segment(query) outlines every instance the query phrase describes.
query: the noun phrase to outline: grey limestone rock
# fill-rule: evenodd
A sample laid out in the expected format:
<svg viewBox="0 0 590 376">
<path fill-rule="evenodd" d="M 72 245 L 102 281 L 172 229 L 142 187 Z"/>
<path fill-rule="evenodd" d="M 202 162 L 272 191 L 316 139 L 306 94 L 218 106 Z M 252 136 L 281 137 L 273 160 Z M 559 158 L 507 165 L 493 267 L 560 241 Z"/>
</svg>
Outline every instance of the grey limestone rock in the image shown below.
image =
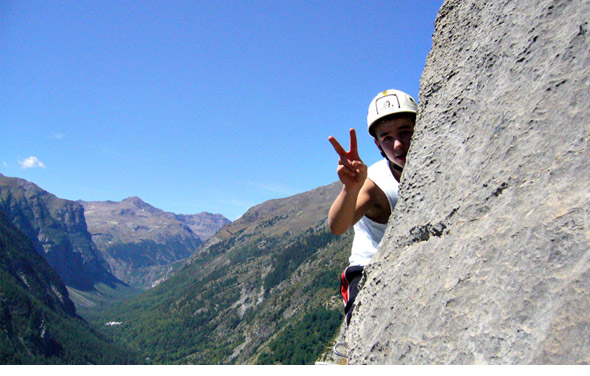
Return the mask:
<svg viewBox="0 0 590 376">
<path fill-rule="evenodd" d="M 420 115 L 400 189 L 400 199 L 374 262 L 368 269 L 352 322 L 346 333 L 351 364 L 590 364 L 590 129 L 590 47 L 589 38 L 590 0 L 535 0 L 482 2 L 473 0 L 446 0 L 436 19 L 432 47 L 420 82 Z"/>
</svg>

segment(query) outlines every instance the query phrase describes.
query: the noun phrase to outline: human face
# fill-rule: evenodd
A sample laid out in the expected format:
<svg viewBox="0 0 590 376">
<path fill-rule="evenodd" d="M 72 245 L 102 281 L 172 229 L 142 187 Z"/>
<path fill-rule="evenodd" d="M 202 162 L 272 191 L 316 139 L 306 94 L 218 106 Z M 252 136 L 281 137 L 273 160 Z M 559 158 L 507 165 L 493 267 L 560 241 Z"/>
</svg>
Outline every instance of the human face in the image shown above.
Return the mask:
<svg viewBox="0 0 590 376">
<path fill-rule="evenodd" d="M 410 145 L 411 138 L 414 132 L 414 128 L 415 122 L 412 116 L 402 116 L 398 117 L 385 119 L 375 127 L 375 142 L 379 148 L 387 157 L 393 163 L 403 168 L 406 162 L 406 158 Z"/>
</svg>

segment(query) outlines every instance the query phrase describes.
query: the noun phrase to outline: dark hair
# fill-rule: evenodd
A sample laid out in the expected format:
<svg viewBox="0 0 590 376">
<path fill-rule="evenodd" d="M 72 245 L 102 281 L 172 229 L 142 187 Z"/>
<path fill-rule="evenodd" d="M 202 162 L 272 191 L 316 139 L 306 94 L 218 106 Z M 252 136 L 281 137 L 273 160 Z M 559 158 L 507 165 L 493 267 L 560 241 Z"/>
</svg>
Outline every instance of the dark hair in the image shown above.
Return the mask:
<svg viewBox="0 0 590 376">
<path fill-rule="evenodd" d="M 375 131 L 376 128 L 383 122 L 398 118 L 407 117 L 411 117 L 415 124 L 416 118 L 416 113 L 408 112 L 404 112 L 400 113 L 396 113 L 388 115 L 374 122 L 370 129 L 371 129 L 370 135 L 376 138 Z"/>
<path fill-rule="evenodd" d="M 388 159 L 388 158 L 384 152 L 379 144 L 376 136 L 374 130 L 376 128 L 382 123 L 386 121 L 398 118 L 406 117 L 410 117 L 414 122 L 415 124 L 416 118 L 416 114 L 414 113 L 409 112 L 406 112 L 402 113 L 397 113 L 388 115 L 378 120 L 371 128 L 371 135 L 377 140 L 377 144 L 381 154 L 384 158 Z"/>
</svg>

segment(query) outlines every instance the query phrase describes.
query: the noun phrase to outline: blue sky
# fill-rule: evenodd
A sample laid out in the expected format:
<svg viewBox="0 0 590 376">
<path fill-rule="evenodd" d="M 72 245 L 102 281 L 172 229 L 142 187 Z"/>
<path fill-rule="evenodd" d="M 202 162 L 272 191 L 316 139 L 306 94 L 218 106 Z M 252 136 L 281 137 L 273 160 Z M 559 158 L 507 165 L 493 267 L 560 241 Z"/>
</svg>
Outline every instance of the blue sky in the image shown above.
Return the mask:
<svg viewBox="0 0 590 376">
<path fill-rule="evenodd" d="M 443 1 L 196 1 L 1 1 L 0 8 L 0 172 L 6 176 L 26 178 L 59 197 L 72 200 L 121 200 L 132 195 L 164 210 L 188 215 L 204 211 L 223 214 L 234 221 L 249 208 L 270 199 L 285 197 L 335 182 L 338 157 L 327 139 L 332 134 L 347 147 L 349 127 L 357 128 L 360 155 L 368 165 L 381 158 L 365 128 L 368 103 L 379 91 L 394 88 L 408 92 L 418 100 L 419 80 L 430 48 L 435 17 Z"/>
</svg>

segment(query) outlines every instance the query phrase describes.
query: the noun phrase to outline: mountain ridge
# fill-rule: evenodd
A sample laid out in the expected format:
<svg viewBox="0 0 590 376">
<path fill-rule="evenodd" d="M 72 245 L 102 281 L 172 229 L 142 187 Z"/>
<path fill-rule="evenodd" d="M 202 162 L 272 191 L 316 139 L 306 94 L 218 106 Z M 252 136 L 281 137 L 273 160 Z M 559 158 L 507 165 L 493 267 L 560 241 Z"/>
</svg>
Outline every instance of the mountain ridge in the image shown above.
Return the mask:
<svg viewBox="0 0 590 376">
<path fill-rule="evenodd" d="M 84 208 L 89 231 L 95 244 L 108 264 L 112 273 L 120 279 L 133 286 L 146 289 L 161 281 L 162 275 L 170 272 L 169 265 L 188 258 L 196 248 L 223 226 L 231 222 L 223 216 L 209 213 L 190 215 L 180 215 L 162 210 L 150 205 L 135 195 L 119 202 L 111 201 L 78 201 Z"/>
<path fill-rule="evenodd" d="M 100 255 L 88 231 L 84 216 L 84 208 L 79 204 L 70 200 L 61 199 L 41 188 L 35 184 L 24 179 L 7 177 L 3 175 L 0 178 L 0 209 L 4 211 L 16 226 L 31 239 L 38 253 L 43 256 L 58 273 L 67 285 L 83 291 L 91 291 L 96 283 L 104 283 L 111 286 L 123 283 L 109 273 L 107 264 Z"/>
<path fill-rule="evenodd" d="M 270 200 L 251 208 L 240 218 L 224 227 L 197 250 L 177 273 L 159 285 L 125 302 L 116 302 L 89 314 L 88 320 L 98 323 L 112 321 L 124 322 L 121 326 L 107 328 L 112 335 L 121 339 L 158 364 L 311 364 L 329 344 L 341 324 L 342 306 L 339 297 L 339 276 L 347 261 L 351 238 L 351 233 L 338 237 L 332 235 L 326 224 L 328 208 L 342 186 L 338 182 L 283 199 Z M 314 334 L 299 335 L 306 327 L 313 328 Z"/>
</svg>

